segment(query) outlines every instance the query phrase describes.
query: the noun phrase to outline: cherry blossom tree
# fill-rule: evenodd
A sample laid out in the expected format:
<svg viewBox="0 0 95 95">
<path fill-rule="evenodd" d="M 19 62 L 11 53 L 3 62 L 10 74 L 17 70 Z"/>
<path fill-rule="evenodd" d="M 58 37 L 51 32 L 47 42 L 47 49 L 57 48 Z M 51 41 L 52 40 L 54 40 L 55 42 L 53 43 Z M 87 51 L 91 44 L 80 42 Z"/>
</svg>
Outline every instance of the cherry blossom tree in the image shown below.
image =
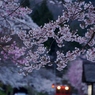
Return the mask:
<svg viewBox="0 0 95 95">
<path fill-rule="evenodd" d="M 82 67 L 83 63 L 82 60 L 78 59 L 70 63 L 70 67 L 68 71 L 67 72 L 68 80 L 72 86 L 76 88 L 78 91 L 79 95 L 87 95 L 87 85 L 86 84 L 82 82 L 82 74 L 83 70 Z"/>
<path fill-rule="evenodd" d="M 20 72 L 31 72 L 35 69 L 38 69 L 47 64 L 51 64 L 51 57 L 49 53 L 51 52 L 52 44 L 55 40 L 57 46 L 57 50 L 55 51 L 56 55 L 55 54 L 56 58 L 55 61 L 52 63 L 56 63 L 57 67 L 58 70 L 62 70 L 67 64 L 70 61 L 74 60 L 79 56 L 84 55 L 87 60 L 94 61 L 95 61 L 95 46 L 94 48 L 95 42 L 95 8 L 91 2 L 87 3 L 83 2 L 71 2 L 63 4 L 64 7 L 62 16 L 59 16 L 57 20 L 55 21 L 50 21 L 49 23 L 45 23 L 44 26 L 36 27 L 36 28 L 30 24 L 33 22 L 29 16 L 29 14 L 33 11 L 26 7 L 26 8 L 21 7 L 17 0 L 0 0 L 0 65 L 2 65 L 1 63 L 5 64 L 7 62 L 11 62 L 15 64 L 20 68 Z M 74 42 L 78 43 L 81 47 L 82 48 L 75 46 L 73 50 L 70 50 L 66 51 L 63 49 L 66 45 L 65 42 L 67 42 L 74 43 Z M 45 41 L 46 43 L 50 37 L 51 38 L 53 39 L 49 46 L 45 45 Z M 72 23 L 74 23 L 77 22 L 78 28 L 76 28 L 72 29 Z M 81 36 L 80 29 L 82 33 L 82 35 Z M 23 0 L 22 4 L 25 1 Z"/>
<path fill-rule="evenodd" d="M 33 89 L 34 89 L 39 92 L 44 91 L 44 92 L 48 92 L 49 94 L 49 92 L 54 90 L 55 89 L 51 89 L 52 83 L 56 82 L 55 81 L 54 78 L 55 76 L 53 72 L 52 71 L 48 72 L 48 71 L 49 70 L 44 68 L 39 70 L 40 71 L 36 70 L 34 71 L 30 74 L 26 76 L 24 76 L 21 74 L 20 76 L 19 72 L 18 74 L 19 70 L 13 63 L 13 66 L 10 66 L 8 69 L 6 66 L 0 67 L 0 73 L 1 71 L 0 76 L 0 81 L 2 81 L 2 83 L 6 85 L 10 85 L 12 88 L 17 87 L 17 88 L 20 87 L 30 87 L 30 89 L 33 85 Z M 56 81 L 60 81 L 61 79 L 62 78 L 56 77 Z M 43 72 L 47 72 L 47 76 L 45 73 Z"/>
<path fill-rule="evenodd" d="M 54 80 L 55 76 L 54 73 L 51 69 L 48 73 L 48 69 L 44 68 L 42 68 L 39 70 L 35 70 L 31 73 L 26 76 L 24 76 L 21 74 L 19 74 L 19 69 L 14 65 L 16 64 L 7 64 L 7 66 L 0 67 L 0 83 L 4 84 L 6 87 L 7 88 L 9 88 L 10 85 L 13 89 L 14 88 L 24 87 L 28 89 L 28 92 L 30 88 L 30 92 L 28 93 L 34 94 L 42 92 L 43 93 L 49 93 L 47 94 L 52 93 L 54 93 L 55 89 L 54 91 L 54 88 L 52 88 L 52 84 L 55 83 L 55 78 Z M 56 76 L 56 82 L 60 82 L 61 80 L 62 79 Z M 3 86 L 0 86 L 0 89 L 1 87 L 3 91 Z M 47 74 L 45 73 L 43 72 L 47 72 Z M 6 92 L 7 94 L 7 91 Z"/>
</svg>

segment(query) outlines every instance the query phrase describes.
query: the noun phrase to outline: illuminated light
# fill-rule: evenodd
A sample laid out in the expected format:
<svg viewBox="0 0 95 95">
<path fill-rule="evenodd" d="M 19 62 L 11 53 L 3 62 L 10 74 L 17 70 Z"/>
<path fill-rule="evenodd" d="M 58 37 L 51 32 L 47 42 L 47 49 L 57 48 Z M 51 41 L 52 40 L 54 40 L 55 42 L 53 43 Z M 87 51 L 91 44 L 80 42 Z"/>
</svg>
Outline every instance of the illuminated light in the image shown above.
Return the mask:
<svg viewBox="0 0 95 95">
<path fill-rule="evenodd" d="M 69 87 L 67 86 L 66 85 L 65 90 L 69 90 Z"/>
<path fill-rule="evenodd" d="M 52 84 L 52 88 L 55 88 L 55 86 L 56 85 Z"/>
<path fill-rule="evenodd" d="M 57 89 L 60 90 L 61 88 L 61 86 L 57 86 Z"/>
<path fill-rule="evenodd" d="M 92 95 L 92 85 L 88 85 L 88 95 Z"/>
</svg>

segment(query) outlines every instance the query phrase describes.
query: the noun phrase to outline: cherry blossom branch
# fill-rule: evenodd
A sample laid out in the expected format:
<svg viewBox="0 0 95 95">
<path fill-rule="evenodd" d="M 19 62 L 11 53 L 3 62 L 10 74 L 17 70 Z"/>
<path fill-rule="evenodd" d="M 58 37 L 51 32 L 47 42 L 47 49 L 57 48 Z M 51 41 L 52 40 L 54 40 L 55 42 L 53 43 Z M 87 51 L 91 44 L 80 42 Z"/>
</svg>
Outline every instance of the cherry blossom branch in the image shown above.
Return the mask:
<svg viewBox="0 0 95 95">
<path fill-rule="evenodd" d="M 95 32 L 94 31 L 91 37 L 84 47 L 82 48 L 84 48 L 92 41 L 95 36 Z"/>
<path fill-rule="evenodd" d="M 16 10 L 17 10 L 22 6 L 19 5 L 14 11 L 7 15 L 9 16 L 16 12 Z M 24 0 L 20 3 L 22 4 L 26 1 Z"/>
</svg>

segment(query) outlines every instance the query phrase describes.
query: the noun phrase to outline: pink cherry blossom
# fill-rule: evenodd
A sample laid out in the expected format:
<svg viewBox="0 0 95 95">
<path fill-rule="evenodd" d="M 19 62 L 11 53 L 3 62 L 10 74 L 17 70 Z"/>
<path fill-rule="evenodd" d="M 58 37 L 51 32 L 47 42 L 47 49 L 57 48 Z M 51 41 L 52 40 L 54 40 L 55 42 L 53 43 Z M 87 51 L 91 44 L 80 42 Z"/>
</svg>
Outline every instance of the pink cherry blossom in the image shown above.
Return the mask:
<svg viewBox="0 0 95 95">
<path fill-rule="evenodd" d="M 32 10 L 26 7 L 26 8 L 21 7 L 17 0 L 1 0 L 0 3 L 0 55 L 1 59 L 0 61 L 5 60 L 9 60 L 14 63 L 18 66 L 22 67 L 22 70 L 25 71 L 25 70 L 28 72 L 27 70 L 32 71 L 33 69 L 37 69 L 51 62 L 51 57 L 49 56 L 49 52 L 51 49 L 51 44 L 49 45 L 50 47 L 44 45 L 45 42 L 48 41 L 49 38 L 51 38 L 55 41 L 56 41 L 57 46 L 62 50 L 56 50 L 56 56 L 57 54 L 55 61 L 57 65 L 57 69 L 61 70 L 65 67 L 66 67 L 68 62 L 71 61 L 75 60 L 78 57 L 82 55 L 85 55 L 89 61 L 95 61 L 94 51 L 95 41 L 95 8 L 91 2 L 87 3 L 83 2 L 71 2 L 63 4 L 64 8 L 63 7 L 63 12 L 62 16 L 59 16 L 57 20 L 53 21 L 48 22 L 50 23 L 45 23 L 44 25 L 40 27 L 36 25 L 35 24 L 35 28 L 32 24 L 33 23 L 32 19 L 27 15 L 29 14 L 33 11 Z M 75 47 L 74 50 L 70 51 L 69 49 L 65 54 L 64 51 L 64 50 L 60 48 L 67 46 L 66 45 L 64 42 L 72 42 L 70 43 L 76 42 L 82 46 L 82 48 Z M 73 22 L 76 21 L 79 23 L 79 27 L 82 31 L 84 35 L 82 36 L 78 33 L 81 31 L 78 29 L 72 30 L 71 27 L 72 22 Z M 59 32 L 55 33 L 55 32 L 57 28 Z M 84 28 L 85 30 L 87 32 L 84 32 Z M 89 48 L 86 47 L 88 46 Z"/>
</svg>

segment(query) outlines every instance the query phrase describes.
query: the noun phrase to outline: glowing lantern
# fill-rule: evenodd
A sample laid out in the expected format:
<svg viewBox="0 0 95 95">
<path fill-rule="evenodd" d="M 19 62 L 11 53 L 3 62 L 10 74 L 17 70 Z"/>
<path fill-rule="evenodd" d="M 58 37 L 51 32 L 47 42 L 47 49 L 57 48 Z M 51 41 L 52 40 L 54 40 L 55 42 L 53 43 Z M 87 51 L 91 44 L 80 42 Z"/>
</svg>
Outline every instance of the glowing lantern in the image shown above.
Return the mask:
<svg viewBox="0 0 95 95">
<path fill-rule="evenodd" d="M 55 88 L 55 86 L 56 85 L 52 84 L 52 88 Z"/>
</svg>

